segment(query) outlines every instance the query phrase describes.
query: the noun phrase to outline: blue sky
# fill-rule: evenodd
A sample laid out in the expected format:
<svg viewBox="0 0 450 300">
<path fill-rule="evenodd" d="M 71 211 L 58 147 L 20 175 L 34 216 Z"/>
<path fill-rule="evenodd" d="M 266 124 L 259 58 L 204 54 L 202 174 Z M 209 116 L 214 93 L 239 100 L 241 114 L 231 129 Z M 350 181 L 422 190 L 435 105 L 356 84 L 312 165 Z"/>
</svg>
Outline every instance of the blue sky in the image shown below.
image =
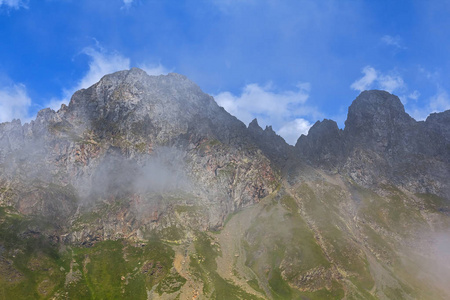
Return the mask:
<svg viewBox="0 0 450 300">
<path fill-rule="evenodd" d="M 186 75 L 208 93 L 214 96 L 219 104 L 247 124 L 256 116 L 262 127 L 270 125 L 291 144 L 316 121 L 325 118 L 334 119 L 343 128 L 348 107 L 360 91 L 367 89 L 385 89 L 400 97 L 408 113 L 418 120 L 424 120 L 429 113 L 450 109 L 450 17 L 450 1 L 391 1 L 246 0 L 0 0 L 0 122 L 9 121 L 16 117 L 29 122 L 40 109 L 50 106 L 55 109 L 68 102 L 73 92 L 97 82 L 104 74 L 132 67 L 140 67 L 153 75 L 175 72 Z"/>
</svg>

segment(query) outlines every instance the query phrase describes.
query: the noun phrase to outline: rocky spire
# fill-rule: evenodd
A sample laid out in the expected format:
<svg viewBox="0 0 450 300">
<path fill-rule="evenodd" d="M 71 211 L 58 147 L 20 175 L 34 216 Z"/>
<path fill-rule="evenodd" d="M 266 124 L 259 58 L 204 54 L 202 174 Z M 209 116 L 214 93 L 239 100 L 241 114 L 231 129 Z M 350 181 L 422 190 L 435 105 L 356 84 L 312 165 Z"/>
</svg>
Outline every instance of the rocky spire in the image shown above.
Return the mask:
<svg viewBox="0 0 450 300">
<path fill-rule="evenodd" d="M 342 130 L 339 129 L 336 122 L 325 118 L 323 121 L 318 121 L 310 128 L 307 136 L 301 135 L 295 146 L 296 152 L 315 166 L 320 165 L 329 169 L 335 169 L 343 158 L 344 152 L 344 144 Z"/>
<path fill-rule="evenodd" d="M 406 113 L 400 99 L 396 96 L 385 91 L 375 90 L 362 92 L 353 102 L 349 108 L 344 131 L 345 138 L 348 143 L 348 147 L 352 148 L 359 146 L 371 149 L 378 152 L 387 151 L 391 148 L 400 146 L 405 143 L 405 136 L 408 130 L 415 126 L 416 121 Z"/>
</svg>

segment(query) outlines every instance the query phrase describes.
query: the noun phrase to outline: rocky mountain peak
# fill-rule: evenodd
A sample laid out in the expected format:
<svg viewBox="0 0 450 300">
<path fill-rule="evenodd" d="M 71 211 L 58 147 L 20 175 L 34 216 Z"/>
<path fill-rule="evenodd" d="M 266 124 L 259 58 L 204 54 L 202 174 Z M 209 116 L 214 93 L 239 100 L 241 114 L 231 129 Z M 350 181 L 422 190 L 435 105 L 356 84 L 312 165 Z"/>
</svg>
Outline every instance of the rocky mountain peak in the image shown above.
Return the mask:
<svg viewBox="0 0 450 300">
<path fill-rule="evenodd" d="M 403 105 L 398 97 L 385 91 L 375 90 L 371 90 L 369 91 L 364 91 L 354 100 L 349 108 L 347 119 L 345 123 L 346 130 L 351 130 L 363 126 L 383 126 L 387 122 L 392 123 L 411 122 L 412 118 L 406 113 Z"/>
<path fill-rule="evenodd" d="M 450 154 L 449 150 L 450 132 L 450 111 L 430 115 L 426 122 L 417 122 L 407 114 L 399 98 L 385 91 L 373 90 L 362 92 L 353 102 L 349 108 L 344 130 L 339 130 L 336 123 L 330 120 L 317 121 L 310 129 L 307 136 L 303 135 L 299 138 L 295 147 L 295 153 L 312 165 L 326 170 L 337 171 L 343 174 L 348 174 L 354 180 L 362 185 L 369 186 L 382 182 L 394 182 L 408 187 L 411 191 L 418 192 L 434 191 L 433 193 L 445 196 L 448 192 L 446 187 L 440 183 L 441 179 L 449 176 L 448 165 Z"/>
<path fill-rule="evenodd" d="M 332 135 L 330 136 L 338 135 L 339 133 L 339 129 L 336 122 L 332 120 L 328 119 L 324 119 L 323 121 L 318 121 L 310 128 L 308 132 L 308 136 L 314 137 L 327 136 Z"/>
<path fill-rule="evenodd" d="M 414 126 L 416 122 L 405 111 L 400 99 L 396 96 L 385 91 L 375 90 L 362 92 L 353 102 L 349 108 L 347 118 L 345 125 L 344 133 L 350 142 L 350 146 L 361 145 L 368 146 L 378 152 L 387 150 L 388 147 L 397 144 L 403 140 L 403 135 L 407 129 Z"/>
<path fill-rule="evenodd" d="M 140 69 L 135 68 L 104 76 L 100 81 L 88 88 L 77 91 L 73 96 L 68 106 L 64 106 L 57 112 L 48 108 L 40 111 L 36 120 L 22 126 L 20 121 L 0 124 L 0 183 L 4 180 L 12 181 L 18 176 L 27 189 L 18 186 L 17 190 L 33 194 L 31 182 L 37 178 L 48 188 L 70 185 L 81 206 L 87 203 L 93 205 L 106 199 L 119 198 L 134 206 L 133 197 L 149 197 L 151 213 L 156 216 L 168 207 L 168 203 L 159 203 L 152 193 L 171 193 L 176 191 L 166 188 L 167 184 L 175 186 L 182 182 L 183 192 L 193 196 L 197 202 L 217 201 L 209 205 L 210 209 L 201 226 L 217 227 L 221 225 L 227 213 L 255 202 L 273 191 L 276 186 L 277 179 L 270 162 L 258 149 L 244 124 L 217 105 L 213 98 L 205 93 L 194 83 L 182 75 L 173 73 L 159 76 L 150 76 Z M 11 202 L 21 213 L 49 215 L 51 213 L 18 195 Z M 59 206 L 68 208 L 64 213 L 72 213 L 77 203 L 66 197 L 61 197 Z M 139 183 L 144 179 L 143 186 L 149 187 L 158 183 L 156 188 L 142 190 Z M 238 192 L 231 191 L 231 187 L 238 185 Z M 44 204 L 46 195 L 38 199 Z M 60 213 L 55 207 L 54 214 Z"/>
<path fill-rule="evenodd" d="M 450 110 L 449 110 L 439 113 L 433 113 L 428 116 L 425 122 L 426 127 L 430 130 L 442 136 L 446 140 L 447 144 L 450 143 Z"/>
<path fill-rule="evenodd" d="M 257 120 L 255 117 L 249 124 L 248 129 L 251 133 L 256 134 L 260 134 L 264 131 L 263 130 L 259 125 Z"/>
<path fill-rule="evenodd" d="M 198 138 L 203 137 L 215 138 L 227 142 L 245 134 L 246 130 L 245 125 L 219 107 L 212 97 L 204 93 L 198 86 L 183 75 L 173 73 L 157 76 L 150 76 L 141 69 L 135 68 L 129 70 L 121 71 L 105 76 L 97 83 L 87 89 L 80 90 L 73 95 L 67 111 L 67 120 L 81 120 L 87 124 L 87 128 L 91 128 L 102 136 L 115 135 L 111 130 L 123 133 L 150 136 L 155 140 L 167 142 L 180 135 L 194 133 Z M 147 129 L 142 133 L 140 129 Z"/>
<path fill-rule="evenodd" d="M 272 128 L 272 126 L 267 126 L 264 130 L 260 127 L 256 118 L 248 125 L 248 132 L 252 138 L 253 142 L 260 147 L 264 154 L 272 160 L 277 165 L 281 167 L 285 164 L 292 150 L 292 146 L 288 145 L 282 137 L 276 134 L 276 133 Z"/>
<path fill-rule="evenodd" d="M 322 165 L 328 168 L 334 168 L 338 164 L 338 160 L 343 156 L 343 147 L 342 132 L 338 127 L 336 121 L 325 119 L 322 121 L 318 121 L 310 128 L 307 136 L 301 135 L 296 144 L 295 147 L 300 155 L 314 165 Z"/>
</svg>

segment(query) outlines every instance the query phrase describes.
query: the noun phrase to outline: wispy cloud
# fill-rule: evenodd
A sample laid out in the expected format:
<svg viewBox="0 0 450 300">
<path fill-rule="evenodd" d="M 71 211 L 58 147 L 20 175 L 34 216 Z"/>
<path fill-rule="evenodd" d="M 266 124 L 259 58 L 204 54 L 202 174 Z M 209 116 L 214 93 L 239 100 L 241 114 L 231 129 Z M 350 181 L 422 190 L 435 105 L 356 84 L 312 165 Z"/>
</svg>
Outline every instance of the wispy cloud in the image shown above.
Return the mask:
<svg viewBox="0 0 450 300">
<path fill-rule="evenodd" d="M 421 95 L 421 94 L 419 91 L 415 90 L 411 92 L 406 92 L 402 94 L 398 95 L 399 98 L 405 107 L 406 108 L 407 103 L 410 107 L 411 105 L 411 103 L 417 103 L 417 101 Z M 412 102 L 408 100 L 413 100 Z"/>
<path fill-rule="evenodd" d="M 397 49 L 406 49 L 406 47 L 404 47 L 402 43 L 402 39 L 398 36 L 384 35 L 381 39 L 381 41 L 385 44 L 389 46 L 392 46 Z"/>
<path fill-rule="evenodd" d="M 305 116 L 316 118 L 321 115 L 316 109 L 306 104 L 309 96 L 310 87 L 310 83 L 299 83 L 296 90 L 280 91 L 275 91 L 272 85 L 261 86 L 258 84 L 250 84 L 245 87 L 240 95 L 234 95 L 229 92 L 224 92 L 214 96 L 219 105 L 225 108 L 228 112 L 247 124 L 254 118 L 258 118 L 259 124 L 263 126 L 272 125 L 274 129 L 290 143 L 293 144 L 302 133 L 306 133 L 310 125 Z"/>
<path fill-rule="evenodd" d="M 20 0 L 0 0 L 0 7 L 5 6 L 9 8 L 15 9 L 24 8 L 28 8 L 28 1 Z"/>
<path fill-rule="evenodd" d="M 407 96 L 409 98 L 413 100 L 418 100 L 420 96 L 420 92 L 416 90 L 415 90 Z"/>
<path fill-rule="evenodd" d="M 380 74 L 378 78 L 378 83 L 381 88 L 382 89 L 387 91 L 391 93 L 397 90 L 400 90 L 406 87 L 403 79 L 401 76 L 397 75 L 384 75 Z"/>
<path fill-rule="evenodd" d="M 112 73 L 120 70 L 129 69 L 130 67 L 130 59 L 116 52 L 108 52 L 102 49 L 98 50 L 90 47 L 86 47 L 82 52 L 90 57 L 89 69 L 85 76 L 80 80 L 78 84 L 74 89 L 77 90 L 88 87 L 99 81 L 104 75 Z"/>
<path fill-rule="evenodd" d="M 377 72 L 373 67 L 367 66 L 361 71 L 364 75 L 363 77 L 357 80 L 351 84 L 351 88 L 358 91 L 363 91 L 369 89 L 377 78 L 378 76 Z"/>
<path fill-rule="evenodd" d="M 429 98 L 426 105 L 422 107 L 417 107 L 415 104 L 410 110 L 409 108 L 408 112 L 411 116 L 417 120 L 424 120 L 432 113 L 445 111 L 450 109 L 450 96 L 448 92 L 442 88 L 438 88 L 436 94 Z"/>
<path fill-rule="evenodd" d="M 362 69 L 363 76 L 359 79 L 352 83 L 350 87 L 355 90 L 360 91 L 374 88 L 386 90 L 391 93 L 397 92 L 400 99 L 405 106 L 406 111 L 414 118 L 417 120 L 425 120 L 429 114 L 436 112 L 441 112 L 450 109 L 450 95 L 438 82 L 439 73 L 430 73 L 423 69 L 420 69 L 420 73 L 425 74 L 426 78 L 435 83 L 437 87 L 436 93 L 432 96 L 423 98 L 418 90 L 409 91 L 406 84 L 401 76 L 395 72 L 383 73 L 370 66 L 367 66 Z M 421 99 L 420 104 L 418 102 L 419 98 Z"/>
<path fill-rule="evenodd" d="M 402 77 L 394 72 L 392 72 L 385 74 L 377 70 L 370 66 L 363 67 L 362 74 L 363 72 L 364 76 L 352 83 L 350 87 L 355 90 L 359 91 L 363 91 L 368 89 L 377 88 L 385 90 L 391 93 L 395 91 L 403 91 L 406 87 L 405 83 Z"/>
<path fill-rule="evenodd" d="M 133 1 L 134 0 L 123 0 L 124 6 L 123 5 L 122 9 L 127 8 L 128 8 L 132 5 Z"/>
<path fill-rule="evenodd" d="M 439 90 L 435 95 L 431 97 L 429 103 L 430 113 L 437 112 L 441 112 L 450 109 L 450 97 L 447 91 L 443 89 L 439 89 Z"/>
<path fill-rule="evenodd" d="M 20 119 L 26 122 L 29 118 L 29 109 L 32 103 L 30 98 L 27 93 L 25 85 L 21 84 L 15 84 L 7 86 L 0 88 L 0 122 L 5 122 L 10 121 L 14 119 Z"/>
<path fill-rule="evenodd" d="M 69 88 L 64 88 L 62 92 L 62 97 L 56 97 L 51 99 L 45 106 L 55 110 L 59 110 L 62 104 L 68 104 L 72 95 L 78 90 L 89 87 L 99 81 L 105 75 L 121 70 L 130 69 L 130 59 L 117 52 L 109 52 L 98 46 L 96 48 L 90 47 L 84 48 L 81 53 L 88 56 L 90 60 L 88 65 L 88 69 L 84 76 L 80 79 L 76 85 Z M 10 84 L 3 87 L 0 86 L 0 122 L 4 122 L 19 118 L 25 122 L 31 120 L 35 116 L 31 116 L 29 110 L 32 105 L 32 101 L 27 93 L 25 85 L 21 84 Z M 167 74 L 169 70 L 161 64 L 143 64 L 138 66 L 151 75 Z"/>
<path fill-rule="evenodd" d="M 74 92 L 83 88 L 87 88 L 100 80 L 104 75 L 118 71 L 130 68 L 130 59 L 116 52 L 108 52 L 103 49 L 97 49 L 90 47 L 88 47 L 83 49 L 82 53 L 90 57 L 89 67 L 88 71 L 79 81 L 76 86 L 69 88 L 63 90 L 63 95 L 62 99 L 52 99 L 47 105 L 54 110 L 58 110 L 62 104 L 68 104 L 69 101 Z"/>
<path fill-rule="evenodd" d="M 142 64 L 138 67 L 145 71 L 148 75 L 153 75 L 153 76 L 165 74 L 166 74 L 172 71 L 168 69 L 160 63 L 155 65 L 153 64 Z"/>
</svg>

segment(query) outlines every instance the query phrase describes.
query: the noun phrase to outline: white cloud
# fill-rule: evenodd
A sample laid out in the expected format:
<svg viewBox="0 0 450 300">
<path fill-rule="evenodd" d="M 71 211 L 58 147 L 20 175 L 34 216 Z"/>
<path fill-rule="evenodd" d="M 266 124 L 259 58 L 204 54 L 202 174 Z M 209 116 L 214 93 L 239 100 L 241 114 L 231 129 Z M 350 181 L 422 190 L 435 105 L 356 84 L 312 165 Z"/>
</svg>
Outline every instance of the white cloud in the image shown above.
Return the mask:
<svg viewBox="0 0 450 300">
<path fill-rule="evenodd" d="M 80 89 L 89 87 L 100 80 L 104 75 L 112 73 L 118 71 L 128 69 L 130 68 L 130 59 L 125 57 L 118 53 L 108 53 L 103 50 L 98 51 L 93 48 L 88 47 L 83 50 L 84 54 L 88 55 L 91 59 L 89 65 L 89 69 L 85 76 L 80 80 L 78 84 L 75 88 L 75 91 Z"/>
<path fill-rule="evenodd" d="M 81 52 L 90 57 L 89 69 L 76 85 L 70 88 L 63 89 L 61 98 L 52 98 L 45 106 L 50 108 L 56 111 L 59 110 L 62 104 L 68 104 L 72 95 L 78 90 L 89 87 L 99 81 L 105 75 L 121 70 L 130 69 L 130 59 L 116 52 L 107 52 L 101 48 L 98 50 L 91 47 L 87 47 Z M 28 97 L 25 86 L 21 84 L 17 84 L 4 88 L 0 88 L 0 122 L 10 121 L 15 118 L 19 118 L 25 122 L 34 118 L 30 117 L 29 110 L 32 104 L 32 100 Z M 150 64 L 144 64 L 139 66 L 150 75 L 156 75 L 165 74 L 170 71 L 161 64 L 154 65 Z"/>
<path fill-rule="evenodd" d="M 160 64 L 156 65 L 150 64 L 142 64 L 138 67 L 145 71 L 148 75 L 153 75 L 153 76 L 165 74 L 172 72 L 164 66 Z"/>
<path fill-rule="evenodd" d="M 311 123 L 306 120 L 302 118 L 298 118 L 294 120 L 286 123 L 280 128 L 278 134 L 282 136 L 288 144 L 295 145 L 296 142 L 300 135 L 303 134 L 307 135 L 308 131 L 312 125 Z"/>
<path fill-rule="evenodd" d="M 20 119 L 25 122 L 28 121 L 29 113 L 28 111 L 31 105 L 31 100 L 27 94 L 26 87 L 22 84 L 14 84 L 14 85 L 2 88 L 0 88 L 0 123 L 3 122 L 11 121 L 14 119 Z"/>
<path fill-rule="evenodd" d="M 124 6 L 121 8 L 124 9 L 128 8 L 132 5 L 133 1 L 134 0 L 123 0 Z"/>
<path fill-rule="evenodd" d="M 27 3 L 29 1 L 15 0 L 0 0 L 0 7 L 2 6 L 6 6 L 10 8 L 17 9 L 21 8 L 19 7 L 28 8 Z"/>
<path fill-rule="evenodd" d="M 414 106 L 412 108 L 408 109 L 408 113 L 415 119 L 419 121 L 424 120 L 432 113 L 445 111 L 450 109 L 450 97 L 447 91 L 439 87 L 436 94 L 429 98 L 428 103 L 424 107 L 420 107 Z"/>
<path fill-rule="evenodd" d="M 406 48 L 402 45 L 402 41 L 400 37 L 398 36 L 384 35 L 381 39 L 382 42 L 389 46 L 393 46 L 398 49 L 404 49 Z"/>
<path fill-rule="evenodd" d="M 413 91 L 413 92 L 408 95 L 408 99 L 409 98 L 413 100 L 418 100 L 418 99 L 420 96 L 420 92 L 416 90 Z"/>
<path fill-rule="evenodd" d="M 398 75 L 380 75 L 377 80 L 380 88 L 387 91 L 391 93 L 395 90 L 400 90 L 404 88 L 405 84 L 402 78 Z"/>
<path fill-rule="evenodd" d="M 414 91 L 408 94 L 406 94 L 398 95 L 398 96 L 403 104 L 404 105 L 406 106 L 409 102 L 408 100 L 410 99 L 414 101 L 412 102 L 417 102 L 417 101 L 421 95 L 419 91 L 415 90 Z"/>
<path fill-rule="evenodd" d="M 437 112 L 441 112 L 450 109 L 450 99 L 449 95 L 446 90 L 440 89 L 439 89 L 437 94 L 436 94 L 432 97 L 431 98 L 429 102 L 430 113 Z"/>
<path fill-rule="evenodd" d="M 371 66 L 367 66 L 363 68 L 362 72 L 364 76 L 352 83 L 350 87 L 353 89 L 361 92 L 373 88 L 377 88 L 385 90 L 391 93 L 395 91 L 403 91 L 406 87 L 404 81 L 401 76 L 392 72 L 388 74 L 384 74 L 378 71 Z"/>
<path fill-rule="evenodd" d="M 130 59 L 117 52 L 108 52 L 97 45 L 97 48 L 87 47 L 83 49 L 82 53 L 90 57 L 89 65 L 89 69 L 76 85 L 70 88 L 63 89 L 63 96 L 60 98 L 53 98 L 45 105 L 56 111 L 59 110 L 62 104 L 68 104 L 73 94 L 80 89 L 87 88 L 96 83 L 104 76 L 111 73 L 122 70 L 130 69 Z M 151 64 L 144 64 L 139 66 L 150 75 L 156 75 L 165 74 L 170 71 L 160 64 L 155 65 Z"/>
<path fill-rule="evenodd" d="M 362 71 L 364 74 L 364 76 L 358 80 L 352 83 L 351 88 L 358 91 L 363 91 L 369 89 L 372 84 L 377 78 L 378 77 L 377 72 L 375 69 L 369 66 L 366 66 Z"/>
<path fill-rule="evenodd" d="M 214 97 L 219 105 L 223 107 L 231 114 L 235 116 L 246 124 L 250 123 L 252 119 L 257 118 L 259 123 L 263 128 L 268 125 L 272 125 L 274 129 L 290 143 L 294 143 L 309 123 L 302 123 L 302 116 L 317 118 L 321 116 L 315 108 L 305 105 L 309 95 L 310 87 L 309 83 L 299 83 L 296 91 L 286 91 L 276 92 L 271 85 L 261 86 L 257 84 L 250 84 L 244 87 L 241 95 L 237 96 L 229 92 L 224 92 L 219 94 Z M 296 138 L 292 138 L 295 134 Z"/>
<path fill-rule="evenodd" d="M 98 50 L 87 46 L 82 52 L 90 57 L 89 69 L 83 78 L 79 80 L 76 86 L 63 90 L 63 99 L 52 99 L 47 105 L 54 110 L 58 110 L 62 104 L 68 104 L 73 93 L 80 89 L 89 87 L 100 80 L 103 76 L 120 70 L 129 69 L 130 67 L 130 60 L 118 53 L 108 53 L 102 49 Z"/>
</svg>

